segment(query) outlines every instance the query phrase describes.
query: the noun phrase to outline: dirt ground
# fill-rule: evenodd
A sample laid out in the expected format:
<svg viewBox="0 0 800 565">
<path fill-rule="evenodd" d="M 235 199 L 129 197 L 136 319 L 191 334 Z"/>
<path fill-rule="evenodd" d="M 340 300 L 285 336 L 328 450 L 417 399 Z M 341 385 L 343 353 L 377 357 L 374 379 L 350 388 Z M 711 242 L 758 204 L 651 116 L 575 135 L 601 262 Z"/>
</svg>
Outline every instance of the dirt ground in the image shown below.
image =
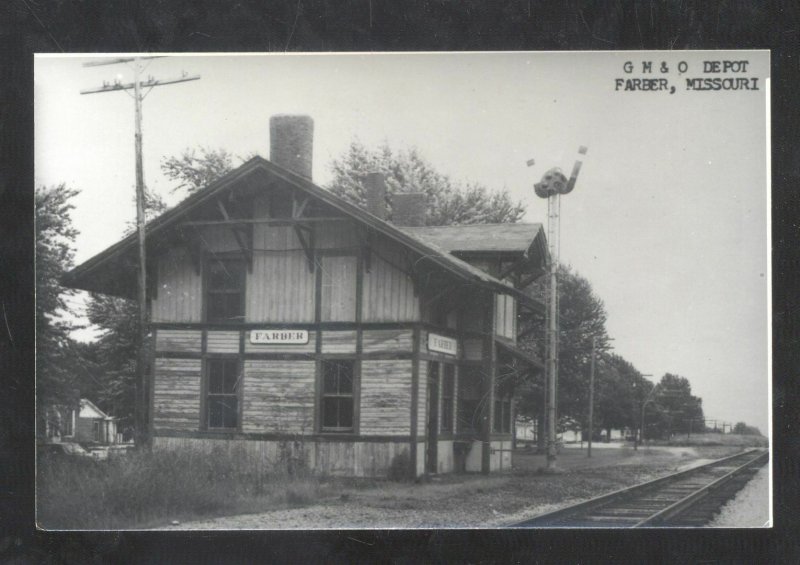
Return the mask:
<svg viewBox="0 0 800 565">
<path fill-rule="evenodd" d="M 422 483 L 401 483 L 372 480 L 331 481 L 339 495 L 303 507 L 277 510 L 263 513 L 223 517 L 166 526 L 162 529 L 356 529 L 502 527 L 576 502 L 697 465 L 737 452 L 740 448 L 724 447 L 647 447 L 634 451 L 630 445 L 617 444 L 616 447 L 603 446 L 593 450 L 591 459 L 587 458 L 586 449 L 575 446 L 562 449 L 557 462 L 561 472 L 553 475 L 538 472 L 545 464 L 545 457 L 524 451 L 514 452 L 514 470 L 487 476 L 473 474 L 443 475 Z"/>
</svg>

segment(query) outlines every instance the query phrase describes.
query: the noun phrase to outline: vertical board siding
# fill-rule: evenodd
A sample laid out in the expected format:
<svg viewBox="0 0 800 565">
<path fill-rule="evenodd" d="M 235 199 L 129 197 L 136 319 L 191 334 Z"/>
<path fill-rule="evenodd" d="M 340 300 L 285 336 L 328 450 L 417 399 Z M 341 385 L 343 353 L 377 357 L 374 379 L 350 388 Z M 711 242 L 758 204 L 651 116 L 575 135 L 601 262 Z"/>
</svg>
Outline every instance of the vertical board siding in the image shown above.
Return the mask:
<svg viewBox="0 0 800 565">
<path fill-rule="evenodd" d="M 250 342 L 250 332 L 246 330 L 245 335 L 244 349 L 245 353 L 283 353 L 314 354 L 316 346 L 316 332 L 312 330 L 308 332 L 309 339 L 306 344 L 254 344 Z"/>
<path fill-rule="evenodd" d="M 316 247 L 322 249 L 345 249 L 349 248 L 353 249 L 359 246 L 359 239 L 354 224 L 351 222 L 338 221 L 334 222 L 319 224 L 315 226 L 315 237 Z"/>
<path fill-rule="evenodd" d="M 411 388 L 412 360 L 362 360 L 361 371 L 360 434 L 365 435 L 410 435 Z"/>
<path fill-rule="evenodd" d="M 156 350 L 167 352 L 201 352 L 202 332 L 199 330 L 178 330 L 156 329 Z"/>
<path fill-rule="evenodd" d="M 202 304 L 202 288 L 200 275 L 196 273 L 190 257 L 183 248 L 172 248 L 158 260 L 158 290 L 156 298 L 151 301 L 151 316 L 153 322 L 201 322 Z"/>
<path fill-rule="evenodd" d="M 314 361 L 246 360 L 244 364 L 244 392 L 242 429 L 246 432 L 307 433 L 313 432 L 314 422 L 315 377 L 315 365 Z"/>
<path fill-rule="evenodd" d="M 393 251 L 386 245 L 377 245 L 371 255 L 371 270 L 364 273 L 363 282 L 363 321 L 368 322 L 392 322 L 415 321 L 420 318 L 419 297 L 414 295 L 414 286 L 411 277 L 398 267 L 404 264 L 404 258 L 398 253 Z"/>
<path fill-rule="evenodd" d="M 321 321 L 355 321 L 356 299 L 356 273 L 358 266 L 357 256 L 323 256 L 321 262 L 322 277 L 321 302 Z"/>
<path fill-rule="evenodd" d="M 439 440 L 437 448 L 437 469 L 438 473 L 448 473 L 454 471 L 454 455 L 453 440 Z"/>
<path fill-rule="evenodd" d="M 314 272 L 309 270 L 306 254 L 301 250 L 276 251 L 256 250 L 254 253 L 253 272 L 247 276 L 246 319 L 250 322 L 278 322 L 293 323 L 314 322 Z"/>
<path fill-rule="evenodd" d="M 239 353 L 239 347 L 240 331 L 207 331 L 207 352 L 212 353 Z"/>
<path fill-rule="evenodd" d="M 156 358 L 155 362 L 154 381 L 154 428 L 161 429 L 195 430 L 199 429 L 201 382 L 201 359 L 170 359 Z"/>
<path fill-rule="evenodd" d="M 357 331 L 322 331 L 322 353 L 345 354 L 356 352 Z"/>
<path fill-rule="evenodd" d="M 413 349 L 413 330 L 408 329 L 390 330 L 374 330 L 364 329 L 362 336 L 362 347 L 364 353 L 384 352 L 411 352 Z"/>
<path fill-rule="evenodd" d="M 241 251 L 231 226 L 219 225 L 213 225 L 211 226 L 204 226 L 199 228 L 200 233 L 199 236 L 203 247 L 213 252 L 234 252 Z"/>
</svg>

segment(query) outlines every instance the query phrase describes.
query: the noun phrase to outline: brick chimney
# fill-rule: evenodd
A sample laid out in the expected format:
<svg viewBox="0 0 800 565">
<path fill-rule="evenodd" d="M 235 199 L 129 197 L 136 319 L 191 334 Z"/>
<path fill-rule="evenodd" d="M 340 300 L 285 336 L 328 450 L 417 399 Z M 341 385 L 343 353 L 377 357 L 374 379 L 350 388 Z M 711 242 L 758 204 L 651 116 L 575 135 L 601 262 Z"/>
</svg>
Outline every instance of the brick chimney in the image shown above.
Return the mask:
<svg viewBox="0 0 800 565">
<path fill-rule="evenodd" d="M 417 227 L 425 226 L 426 206 L 424 193 L 418 192 L 412 193 L 395 193 L 392 198 L 392 221 L 396 226 Z"/>
<path fill-rule="evenodd" d="M 292 171 L 310 180 L 312 179 L 313 148 L 313 132 L 314 126 L 312 117 L 305 115 L 275 115 L 270 118 L 270 161 L 282 167 Z"/>
<path fill-rule="evenodd" d="M 386 220 L 386 190 L 384 177 L 382 173 L 378 172 L 367 173 L 365 180 L 366 201 L 367 211 L 382 220 Z"/>
</svg>

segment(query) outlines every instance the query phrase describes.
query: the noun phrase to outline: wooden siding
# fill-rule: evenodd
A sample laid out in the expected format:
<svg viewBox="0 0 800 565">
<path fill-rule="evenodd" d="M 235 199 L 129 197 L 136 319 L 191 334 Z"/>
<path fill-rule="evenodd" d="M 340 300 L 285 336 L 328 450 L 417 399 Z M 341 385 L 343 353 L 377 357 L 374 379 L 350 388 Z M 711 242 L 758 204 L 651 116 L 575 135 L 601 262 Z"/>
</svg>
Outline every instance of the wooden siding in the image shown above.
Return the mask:
<svg viewBox="0 0 800 565">
<path fill-rule="evenodd" d="M 497 334 L 516 342 L 516 302 L 514 298 L 506 295 L 499 294 L 495 296 L 495 325 Z"/>
<path fill-rule="evenodd" d="M 171 352 L 201 352 L 202 338 L 202 332 L 199 330 L 180 330 L 156 329 L 156 351 Z"/>
<path fill-rule="evenodd" d="M 452 440 L 439 440 L 437 447 L 437 469 L 438 473 L 448 473 L 454 471 L 454 449 Z"/>
<path fill-rule="evenodd" d="M 463 357 L 465 360 L 478 361 L 483 358 L 483 340 L 479 339 L 472 339 L 468 338 L 463 340 Z"/>
<path fill-rule="evenodd" d="M 322 331 L 321 335 L 322 339 L 321 350 L 323 354 L 347 354 L 356 352 L 357 331 Z"/>
<path fill-rule="evenodd" d="M 411 352 L 413 349 L 413 331 L 409 329 L 373 330 L 364 329 L 362 336 L 362 348 L 364 353 L 385 352 Z"/>
<path fill-rule="evenodd" d="M 199 227 L 199 235 L 203 248 L 207 249 L 212 252 L 238 252 L 240 249 L 231 226 L 219 225 Z"/>
<path fill-rule="evenodd" d="M 203 453 L 219 452 L 258 473 L 272 471 L 285 462 L 288 455 L 304 461 L 309 468 L 322 475 L 339 476 L 379 477 L 386 475 L 394 459 L 402 454 L 408 455 L 408 442 L 369 442 L 300 440 L 299 445 L 288 442 L 268 440 L 194 438 L 155 436 L 153 440 L 153 448 L 158 451 L 177 450 L 191 450 Z"/>
<path fill-rule="evenodd" d="M 153 419 L 155 429 L 198 430 L 200 421 L 201 369 L 201 359 L 171 359 L 155 358 L 155 365 Z"/>
<path fill-rule="evenodd" d="M 362 360 L 361 371 L 360 434 L 365 435 L 410 435 L 411 390 L 412 362 L 408 360 Z"/>
<path fill-rule="evenodd" d="M 313 433 L 315 394 L 315 363 L 310 361 L 247 360 L 244 363 L 244 392 L 242 430 L 246 432 Z"/>
<path fill-rule="evenodd" d="M 240 331 L 207 331 L 207 343 L 206 350 L 210 353 L 239 353 Z"/>
<path fill-rule="evenodd" d="M 419 364 L 419 384 L 417 392 L 418 409 L 417 414 L 417 429 L 418 439 L 427 438 L 427 424 L 429 416 L 428 409 L 428 390 L 429 362 L 422 360 Z"/>
<path fill-rule="evenodd" d="M 252 344 L 250 341 L 250 332 L 246 330 L 245 335 L 244 349 L 245 353 L 283 353 L 314 354 L 316 350 L 316 331 L 308 331 L 309 339 L 308 344 L 299 344 L 295 345 L 287 344 Z"/>
<path fill-rule="evenodd" d="M 350 222 L 339 221 L 330 223 L 318 224 L 315 227 L 315 244 L 318 249 L 351 249 L 355 250 L 360 244 L 358 235 L 354 223 Z"/>
<path fill-rule="evenodd" d="M 414 286 L 411 277 L 398 267 L 403 264 L 403 257 L 398 253 L 391 251 L 388 245 L 378 245 L 371 254 L 371 266 L 370 271 L 364 273 L 363 282 L 363 304 L 362 319 L 366 322 L 392 322 L 415 321 L 420 320 L 420 309 L 419 298 L 414 295 Z"/>
<path fill-rule="evenodd" d="M 307 258 L 302 250 L 289 250 L 273 251 L 257 249 L 254 253 L 253 272 L 247 276 L 246 318 L 248 322 L 271 322 L 296 323 L 313 322 L 315 309 L 315 273 L 309 270 Z"/>
<path fill-rule="evenodd" d="M 196 273 L 191 260 L 186 251 L 180 248 L 174 248 L 159 258 L 158 264 L 157 295 L 151 302 L 151 318 L 153 322 L 201 322 L 202 310 L 202 288 L 200 275 Z"/>
</svg>

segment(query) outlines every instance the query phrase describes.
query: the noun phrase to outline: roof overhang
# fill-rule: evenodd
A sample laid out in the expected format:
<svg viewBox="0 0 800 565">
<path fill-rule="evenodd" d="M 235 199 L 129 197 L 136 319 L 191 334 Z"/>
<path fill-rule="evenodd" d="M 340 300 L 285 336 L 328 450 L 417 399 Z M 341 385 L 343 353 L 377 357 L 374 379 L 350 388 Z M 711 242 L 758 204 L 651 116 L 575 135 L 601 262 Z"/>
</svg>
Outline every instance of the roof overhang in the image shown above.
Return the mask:
<svg viewBox="0 0 800 565">
<path fill-rule="evenodd" d="M 367 227 L 411 249 L 421 256 L 420 261 L 426 261 L 457 277 L 475 284 L 481 288 L 516 297 L 521 305 L 532 310 L 544 312 L 544 305 L 514 287 L 495 278 L 447 252 L 407 234 L 394 225 L 375 216 L 342 199 L 305 178 L 256 155 L 233 171 L 213 182 L 205 188 L 191 195 L 174 207 L 147 223 L 145 230 L 151 243 L 156 241 L 182 220 L 188 220 L 189 211 L 218 197 L 237 186 L 251 186 L 255 183 L 279 180 L 316 198 L 342 213 L 353 218 Z M 136 266 L 137 236 L 134 232 L 65 274 L 61 280 L 61 285 L 89 291 L 128 297 L 136 296 L 131 283 L 135 278 L 122 274 L 128 271 L 135 272 Z"/>
</svg>

